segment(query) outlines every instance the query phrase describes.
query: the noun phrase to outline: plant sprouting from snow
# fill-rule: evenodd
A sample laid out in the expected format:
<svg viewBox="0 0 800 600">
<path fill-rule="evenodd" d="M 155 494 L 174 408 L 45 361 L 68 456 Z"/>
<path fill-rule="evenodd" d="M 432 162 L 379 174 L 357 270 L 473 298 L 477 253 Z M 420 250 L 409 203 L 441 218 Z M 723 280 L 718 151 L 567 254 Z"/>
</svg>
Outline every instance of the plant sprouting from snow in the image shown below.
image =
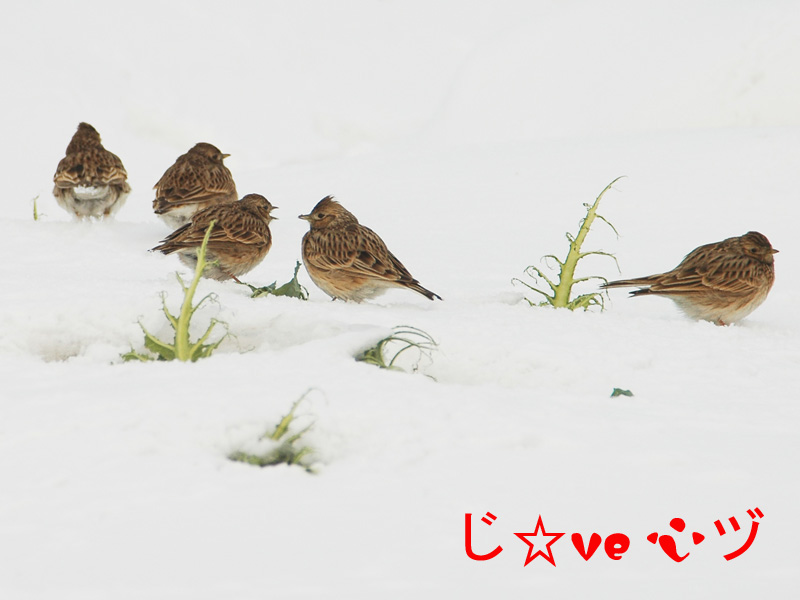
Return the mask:
<svg viewBox="0 0 800 600">
<path fill-rule="evenodd" d="M 551 254 L 542 258 L 551 259 L 560 267 L 557 282 L 552 281 L 540 268 L 532 265 L 525 268 L 525 273 L 537 282 L 542 279 L 550 289 L 550 294 L 517 278 L 511 280 L 525 286 L 544 298 L 538 305 L 543 306 L 563 307 L 572 310 L 580 308 L 587 310 L 594 305 L 604 309 L 604 299 L 601 292 L 586 293 L 571 299 L 573 285 L 593 279 L 608 282 L 606 278 L 599 276 L 591 276 L 575 278 L 575 270 L 579 261 L 587 256 L 598 255 L 610 257 L 616 262 L 616 257 L 612 254 L 601 251 L 582 251 L 582 245 L 596 217 L 601 219 L 617 234 L 615 227 L 606 219 L 596 212 L 603 195 L 622 177 L 617 177 L 604 188 L 593 204 L 583 203 L 587 211 L 580 225 L 578 233 L 575 237 L 568 232 L 566 237 L 570 244 L 568 254 L 563 261 Z M 527 302 L 532 306 L 537 304 L 526 297 Z"/>
<path fill-rule="evenodd" d="M 243 282 L 240 283 L 249 287 L 252 293 L 250 298 L 257 298 L 268 295 L 293 297 L 304 301 L 308 299 L 308 292 L 306 288 L 300 284 L 297 277 L 301 264 L 298 260 L 296 265 L 292 279 L 288 282 L 277 288 L 277 281 L 269 285 L 259 288 Z"/>
<path fill-rule="evenodd" d="M 180 275 L 175 273 L 183 291 L 184 299 L 178 316 L 173 315 L 167 307 L 165 292 L 161 294 L 163 312 L 174 332 L 173 342 L 165 342 L 149 332 L 140 321 L 140 326 L 144 333 L 144 347 L 155 355 L 139 353 L 133 350 L 121 356 L 125 361 L 135 360 L 145 361 L 154 360 L 177 360 L 194 362 L 201 358 L 210 356 L 225 338 L 227 333 L 215 342 L 207 343 L 213 330 L 219 321 L 212 319 L 205 331 L 197 340 L 191 341 L 189 332 L 191 320 L 195 313 L 207 300 L 214 301 L 214 296 L 210 294 L 201 299 L 197 304 L 193 306 L 193 298 L 204 269 L 210 264 L 206 261 L 206 247 L 215 221 L 211 221 L 197 255 L 197 263 L 193 279 L 187 287 Z"/>
<path fill-rule="evenodd" d="M 255 465 L 261 467 L 283 464 L 302 466 L 307 472 L 313 472 L 311 459 L 314 451 L 311 447 L 298 444 L 303 436 L 311 429 L 314 423 L 310 423 L 298 431 L 295 430 L 295 422 L 298 418 L 295 413 L 298 406 L 306 398 L 310 391 L 310 389 L 294 402 L 289 412 L 283 416 L 272 432 L 266 433 L 259 438 L 259 443 L 268 445 L 265 450 L 257 453 L 250 453 L 242 451 L 236 451 L 228 456 L 229 460 Z"/>
<path fill-rule="evenodd" d="M 373 346 L 368 348 L 357 355 L 356 360 L 377 366 L 384 369 L 403 370 L 395 364 L 399 357 L 409 350 L 416 351 L 416 360 L 412 366 L 412 371 L 416 372 L 422 359 L 425 358 L 432 363 L 432 352 L 439 346 L 428 333 L 420 329 L 409 326 L 398 326 L 393 329 L 391 334 L 381 339 Z"/>
<path fill-rule="evenodd" d="M 34 221 L 38 221 L 41 216 L 41 215 L 38 210 L 38 204 L 39 195 L 38 195 L 33 198 L 32 202 L 33 206 L 33 217 Z"/>
</svg>

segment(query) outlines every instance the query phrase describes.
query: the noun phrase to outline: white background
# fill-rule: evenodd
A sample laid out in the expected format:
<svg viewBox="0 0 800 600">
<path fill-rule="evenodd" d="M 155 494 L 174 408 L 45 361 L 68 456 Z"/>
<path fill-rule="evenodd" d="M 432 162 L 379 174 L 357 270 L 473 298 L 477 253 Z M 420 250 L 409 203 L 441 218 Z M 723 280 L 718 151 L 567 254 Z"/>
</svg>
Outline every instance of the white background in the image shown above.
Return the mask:
<svg viewBox="0 0 800 600">
<path fill-rule="evenodd" d="M 796 231 L 800 134 L 800 7 L 791 1 L 553 2 L 358 1 L 145 2 L 122 5 L 105 2 L 25 2 L 6 7 L 0 26 L 0 173 L 3 177 L 0 255 L 0 589 L 7 598 L 105 599 L 575 597 L 630 598 L 793 598 L 797 588 L 797 467 L 800 373 Z M 142 346 L 138 320 L 162 336 L 169 331 L 159 310 L 161 290 L 178 305 L 177 259 L 146 252 L 169 232 L 151 212 L 152 186 L 176 157 L 201 140 L 225 151 L 241 195 L 257 191 L 277 205 L 273 250 L 246 279 L 258 285 L 289 280 L 307 224 L 295 218 L 330 193 L 375 231 L 423 284 L 446 299 L 440 303 L 400 290 L 363 305 L 332 303 L 300 272 L 311 301 L 249 297 L 235 283 L 202 282 L 200 294 L 216 293 L 219 302 L 198 313 L 198 327 L 215 315 L 234 333 L 212 358 L 195 364 L 123 364 L 119 354 Z M 529 307 L 512 279 L 547 253 L 566 254 L 565 231 L 576 231 L 584 207 L 618 175 L 626 175 L 604 199 L 600 211 L 621 234 L 597 222 L 585 246 L 615 253 L 619 261 L 588 259 L 579 274 L 630 277 L 668 270 L 696 246 L 757 229 L 777 247 L 777 282 L 767 302 L 741 325 L 722 328 L 686 320 L 668 300 L 612 293 L 605 312 L 574 313 Z M 79 121 L 91 122 L 127 168 L 133 193 L 113 222 L 75 223 L 51 197 L 52 175 Z M 260 469 L 227 461 L 230 451 L 252 446 L 308 388 L 315 388 L 299 412 L 316 423 L 306 439 L 319 453 L 318 475 L 287 467 Z M 401 323 L 422 327 L 441 344 L 425 375 L 380 371 L 351 358 Z M 586 563 L 570 544 L 571 533 L 628 534 L 632 548 L 617 562 L 600 551 Z M 547 531 L 567 534 L 553 546 L 556 568 L 539 558 L 523 568 L 527 548 L 513 532 L 531 532 L 541 514 Z M 464 553 L 464 515 L 475 512 L 475 551 L 505 548 L 492 562 L 474 563 Z M 753 547 L 731 563 L 721 557 L 744 543 L 756 505 L 765 513 Z M 686 561 L 674 564 L 646 535 L 672 533 Z M 720 537 L 712 522 L 733 516 L 743 528 Z M 678 515 L 688 523 L 683 535 L 668 529 Z M 635 397 L 608 398 L 613 387 L 631 389 Z M 491 529 L 477 520 L 488 510 L 499 517 Z M 691 544 L 692 530 L 707 536 L 700 546 Z M 34 196 L 42 218 L 31 218 Z"/>
</svg>

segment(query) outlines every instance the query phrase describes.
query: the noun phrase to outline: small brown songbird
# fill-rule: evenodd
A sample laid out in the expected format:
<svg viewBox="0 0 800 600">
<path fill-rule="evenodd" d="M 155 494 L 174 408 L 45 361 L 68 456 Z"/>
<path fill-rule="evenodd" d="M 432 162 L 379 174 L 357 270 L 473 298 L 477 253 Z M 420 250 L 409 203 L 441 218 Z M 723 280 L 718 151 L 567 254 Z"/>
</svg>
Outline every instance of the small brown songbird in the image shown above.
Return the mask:
<svg viewBox="0 0 800 600">
<path fill-rule="evenodd" d="M 178 253 L 181 262 L 193 269 L 197 266 L 197 253 L 202 243 L 209 224 L 215 221 L 207 246 L 206 259 L 209 264 L 202 276 L 220 281 L 232 279 L 238 282 L 238 278 L 256 267 L 265 257 L 271 248 L 272 240 L 269 223 L 277 218 L 269 214 L 276 208 L 266 198 L 258 194 L 248 194 L 239 201 L 209 207 L 195 214 L 190 222 L 169 235 L 157 246 L 151 249 L 165 254 Z"/>
<path fill-rule="evenodd" d="M 154 187 L 156 194 L 153 204 L 154 212 L 173 230 L 188 223 L 196 212 L 215 205 L 237 201 L 238 197 L 236 187 L 230 171 L 223 163 L 223 159 L 229 157 L 210 143 L 198 143 L 186 153 L 177 158 L 174 164 L 168 168 Z"/>
<path fill-rule="evenodd" d="M 81 122 L 67 147 L 65 157 L 59 162 L 54 178 L 53 194 L 60 206 L 78 218 L 102 218 L 112 215 L 121 208 L 131 190 L 127 180 L 127 173 L 119 157 L 104 148 L 99 133 L 89 123 Z"/>
<path fill-rule="evenodd" d="M 653 294 L 665 296 L 673 300 L 683 312 L 693 319 L 710 321 L 718 325 L 725 325 L 741 321 L 764 302 L 774 282 L 774 255 L 778 250 L 773 249 L 767 238 L 759 232 L 749 232 L 744 235 L 701 246 L 689 253 L 677 267 L 666 273 L 632 279 L 607 282 L 602 288 L 636 286 L 642 288 L 629 293 L 633 296 Z"/>
<path fill-rule="evenodd" d="M 423 287 L 388 249 L 383 241 L 375 232 L 359 223 L 355 216 L 334 200 L 332 196 L 327 196 L 316 205 L 310 214 L 298 216 L 309 222 L 310 230 L 302 239 L 302 257 L 307 270 L 313 282 L 328 295 L 335 299 L 357 302 L 380 295 L 390 287 L 405 288 L 419 293 L 431 300 L 441 297 Z"/>
</svg>

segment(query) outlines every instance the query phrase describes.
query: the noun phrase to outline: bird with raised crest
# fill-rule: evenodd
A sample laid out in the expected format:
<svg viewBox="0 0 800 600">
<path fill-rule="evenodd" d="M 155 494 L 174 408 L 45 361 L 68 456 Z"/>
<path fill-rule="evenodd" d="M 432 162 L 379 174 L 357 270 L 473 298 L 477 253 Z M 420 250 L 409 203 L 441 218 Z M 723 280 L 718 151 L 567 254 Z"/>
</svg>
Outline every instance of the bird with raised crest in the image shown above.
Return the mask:
<svg viewBox="0 0 800 600">
<path fill-rule="evenodd" d="M 327 196 L 320 201 L 309 214 L 298 217 L 309 222 L 310 229 L 304 236 L 302 242 L 302 258 L 308 273 L 312 280 L 321 290 L 334 299 L 357 302 L 376 297 L 390 288 L 405 288 L 421 294 L 431 300 L 442 298 L 421 285 L 389 250 L 384 242 L 375 232 L 359 223 L 357 218 L 331 196 Z"/>
</svg>

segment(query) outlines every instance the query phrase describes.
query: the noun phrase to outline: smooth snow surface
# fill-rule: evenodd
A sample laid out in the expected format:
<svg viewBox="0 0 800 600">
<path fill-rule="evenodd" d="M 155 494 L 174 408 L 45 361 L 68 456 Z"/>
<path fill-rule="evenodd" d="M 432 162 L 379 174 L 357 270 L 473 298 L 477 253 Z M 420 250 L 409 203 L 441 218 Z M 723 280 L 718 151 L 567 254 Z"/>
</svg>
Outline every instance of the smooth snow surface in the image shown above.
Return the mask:
<svg viewBox="0 0 800 600">
<path fill-rule="evenodd" d="M 800 5 L 790 1 L 554 1 L 134 2 L 78 2 L 18 2 L 5 8 L 0 30 L 3 105 L 0 127 L 4 197 L 0 243 L 0 597 L 27 600 L 342 598 L 795 598 L 800 584 L 797 462 L 800 418 L 800 261 L 797 244 L 800 137 Z M 250 297 L 240 285 L 204 280 L 198 293 L 218 296 L 197 314 L 198 329 L 213 316 L 227 323 L 232 335 L 211 358 L 197 363 L 123 363 L 119 355 L 143 343 L 138 321 L 160 336 L 169 332 L 159 307 L 162 290 L 174 311 L 180 300 L 177 259 L 147 252 L 169 232 L 151 211 L 152 186 L 175 158 L 202 140 L 225 151 L 240 193 L 261 192 L 277 206 L 273 250 L 245 279 L 259 285 L 289 280 L 308 224 L 295 218 L 331 193 L 383 239 L 422 284 L 445 298 L 440 303 L 400 290 L 360 305 L 332 302 L 300 271 L 311 301 Z M 563 255 L 588 203 L 618 175 L 626 175 L 604 198 L 600 212 L 615 225 L 620 237 L 598 220 L 585 246 L 615 253 L 618 259 L 588 258 L 578 274 L 631 277 L 669 270 L 696 246 L 757 229 L 776 246 L 777 281 L 766 303 L 740 325 L 722 328 L 686 320 L 668 300 L 612 293 L 605 312 L 574 313 L 529 307 L 511 280 L 548 253 Z M 80 120 L 93 124 L 128 169 L 132 193 L 114 221 L 77 223 L 51 197 L 52 174 Z M 251 448 L 308 388 L 314 388 L 298 412 L 316 423 L 305 439 L 318 450 L 317 475 L 287 466 L 262 469 L 226 460 L 230 451 Z M 383 371 L 352 358 L 402 323 L 425 329 L 441 346 L 418 374 Z M 577 554 L 569 536 L 625 532 L 632 546 L 617 562 L 601 548 L 588 563 Z M 533 531 L 540 514 L 547 532 L 566 533 L 553 547 L 556 568 L 540 557 L 523 568 L 527 547 L 513 533 Z M 464 513 L 473 513 L 474 551 L 505 550 L 488 563 L 467 559 L 464 546 Z M 730 563 L 722 557 L 745 543 L 755 506 L 764 512 L 754 544 Z M 672 535 L 685 561 L 678 564 L 645 538 L 652 533 Z M 634 397 L 609 398 L 614 387 L 633 390 Z M 674 516 L 686 520 L 683 534 L 669 528 Z M 479 520 L 488 511 L 499 518 L 490 528 Z"/>
</svg>

